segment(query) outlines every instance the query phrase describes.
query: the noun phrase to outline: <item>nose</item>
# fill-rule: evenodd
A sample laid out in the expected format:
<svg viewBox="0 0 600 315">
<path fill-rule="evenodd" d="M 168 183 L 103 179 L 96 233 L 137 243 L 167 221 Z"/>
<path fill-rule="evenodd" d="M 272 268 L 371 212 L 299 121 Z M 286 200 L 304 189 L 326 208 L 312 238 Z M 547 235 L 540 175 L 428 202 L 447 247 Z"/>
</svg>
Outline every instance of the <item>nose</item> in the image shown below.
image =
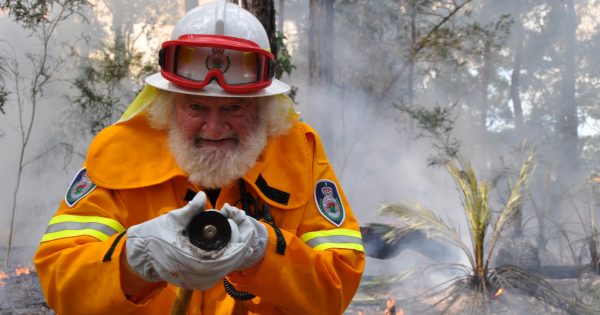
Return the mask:
<svg viewBox="0 0 600 315">
<path fill-rule="evenodd" d="M 204 136 L 213 139 L 219 139 L 224 136 L 228 133 L 230 128 L 228 123 L 221 113 L 217 110 L 211 110 L 209 114 L 206 118 L 202 126 L 202 132 Z"/>
</svg>

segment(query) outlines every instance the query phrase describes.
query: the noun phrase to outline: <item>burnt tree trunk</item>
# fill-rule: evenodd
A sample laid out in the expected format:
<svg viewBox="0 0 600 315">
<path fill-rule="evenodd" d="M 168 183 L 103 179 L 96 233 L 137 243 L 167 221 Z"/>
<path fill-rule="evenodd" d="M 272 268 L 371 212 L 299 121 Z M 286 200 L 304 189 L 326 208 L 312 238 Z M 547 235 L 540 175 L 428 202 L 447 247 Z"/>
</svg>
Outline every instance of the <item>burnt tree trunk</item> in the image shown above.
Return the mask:
<svg viewBox="0 0 600 315">
<path fill-rule="evenodd" d="M 559 138 L 563 159 L 561 162 L 561 169 L 570 173 L 564 175 L 572 175 L 580 170 L 578 148 L 578 130 L 577 107 L 575 92 L 576 61 L 575 60 L 577 19 L 575 9 L 574 0 L 566 0 L 561 4 L 565 22 L 561 36 L 564 49 L 564 53 L 562 69 L 562 79 L 561 94 L 559 106 L 558 121 Z"/>
<path fill-rule="evenodd" d="M 188 12 L 198 6 L 198 0 L 185 0 L 185 12 Z"/>
<path fill-rule="evenodd" d="M 276 16 L 274 0 L 241 0 L 240 3 L 241 6 L 253 14 L 257 17 L 265 29 L 267 33 L 269 40 L 271 51 L 276 58 L 277 56 L 278 49 L 276 41 Z"/>
<path fill-rule="evenodd" d="M 517 5 L 516 12 L 516 20 L 514 26 L 515 41 L 514 50 L 513 70 L 511 76 L 510 89 L 513 106 L 515 129 L 518 131 L 522 130 L 523 124 L 523 115 L 522 104 L 520 94 L 520 85 L 521 69 L 523 61 L 524 51 L 523 34 L 523 27 L 520 12 L 519 2 L 517 0 L 516 5 Z"/>
<path fill-rule="evenodd" d="M 332 83 L 332 49 L 333 27 L 333 0 L 310 0 L 310 5 L 309 51 L 309 78 L 313 83 L 317 84 Z"/>
</svg>

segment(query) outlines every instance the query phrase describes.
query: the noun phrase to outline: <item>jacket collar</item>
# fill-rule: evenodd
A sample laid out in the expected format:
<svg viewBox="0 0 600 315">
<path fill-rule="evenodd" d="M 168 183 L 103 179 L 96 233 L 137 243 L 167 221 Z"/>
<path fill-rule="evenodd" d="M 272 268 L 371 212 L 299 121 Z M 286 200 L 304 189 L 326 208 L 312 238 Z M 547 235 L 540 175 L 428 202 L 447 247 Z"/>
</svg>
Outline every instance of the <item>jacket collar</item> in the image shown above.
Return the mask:
<svg viewBox="0 0 600 315">
<path fill-rule="evenodd" d="M 85 164 L 90 178 L 96 185 L 111 189 L 128 189 L 145 187 L 162 183 L 179 176 L 187 177 L 186 173 L 178 166 L 169 150 L 167 132 L 163 130 L 156 130 L 150 127 L 145 115 L 138 115 L 128 120 L 111 126 L 99 133 L 90 146 Z M 266 147 L 255 165 L 243 176 L 243 180 L 259 194 L 260 198 L 271 206 L 283 209 L 292 209 L 302 206 L 310 197 L 310 177 L 312 166 L 304 132 L 299 122 L 295 122 L 287 134 L 269 140 Z"/>
</svg>

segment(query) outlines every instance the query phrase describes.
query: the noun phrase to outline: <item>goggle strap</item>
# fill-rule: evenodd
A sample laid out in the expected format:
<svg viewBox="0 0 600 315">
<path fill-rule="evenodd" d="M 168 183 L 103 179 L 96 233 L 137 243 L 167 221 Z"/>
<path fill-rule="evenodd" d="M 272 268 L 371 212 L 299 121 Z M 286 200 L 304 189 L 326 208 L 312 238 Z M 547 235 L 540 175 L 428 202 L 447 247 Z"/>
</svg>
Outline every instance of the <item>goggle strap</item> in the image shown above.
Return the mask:
<svg viewBox="0 0 600 315">
<path fill-rule="evenodd" d="M 161 48 L 159 52 L 159 65 L 161 68 L 165 68 L 166 66 L 166 50 L 165 48 Z"/>
<path fill-rule="evenodd" d="M 267 60 L 269 60 L 268 65 L 268 79 L 271 80 L 275 75 L 276 67 L 276 63 L 274 60 L 270 59 Z"/>
</svg>

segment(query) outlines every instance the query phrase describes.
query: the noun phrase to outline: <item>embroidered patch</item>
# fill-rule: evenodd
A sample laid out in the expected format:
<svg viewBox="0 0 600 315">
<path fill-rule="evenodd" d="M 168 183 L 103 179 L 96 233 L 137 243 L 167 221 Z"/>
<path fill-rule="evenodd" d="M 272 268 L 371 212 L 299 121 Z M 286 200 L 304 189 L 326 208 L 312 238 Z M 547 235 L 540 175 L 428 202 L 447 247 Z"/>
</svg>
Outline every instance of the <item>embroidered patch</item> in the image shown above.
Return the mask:
<svg viewBox="0 0 600 315">
<path fill-rule="evenodd" d="M 325 218 L 336 226 L 340 226 L 343 222 L 345 218 L 345 214 L 342 202 L 339 196 L 337 188 L 334 182 L 330 180 L 320 180 L 316 183 L 314 196 L 316 204 L 320 212 Z"/>
<path fill-rule="evenodd" d="M 95 189 L 96 185 L 91 181 L 87 174 L 86 168 L 82 168 L 77 174 L 73 180 L 66 193 L 65 197 L 65 201 L 69 207 L 73 207 L 76 203 L 88 194 Z"/>
</svg>

